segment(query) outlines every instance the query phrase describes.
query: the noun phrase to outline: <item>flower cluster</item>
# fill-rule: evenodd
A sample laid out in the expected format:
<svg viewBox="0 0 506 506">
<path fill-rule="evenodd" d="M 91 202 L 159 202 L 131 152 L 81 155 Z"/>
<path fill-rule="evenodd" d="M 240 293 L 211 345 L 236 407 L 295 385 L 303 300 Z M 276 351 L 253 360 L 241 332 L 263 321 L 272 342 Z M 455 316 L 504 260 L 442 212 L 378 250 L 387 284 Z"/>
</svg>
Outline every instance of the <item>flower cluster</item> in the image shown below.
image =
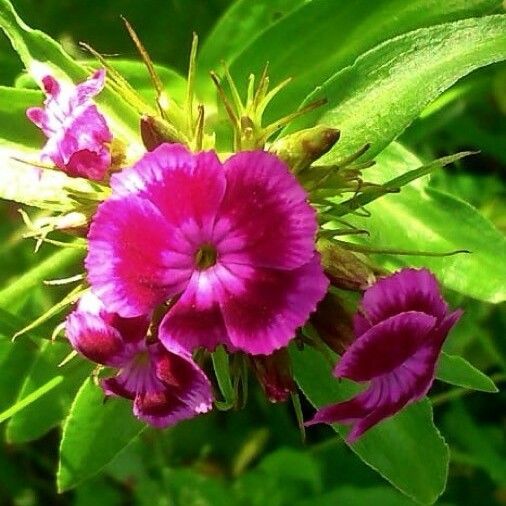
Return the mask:
<svg viewBox="0 0 506 506">
<path fill-rule="evenodd" d="M 105 71 L 100 69 L 88 80 L 71 88 L 46 75 L 41 79 L 47 96 L 44 108 L 31 108 L 26 114 L 49 137 L 40 157 L 71 175 L 91 179 L 107 186 L 107 195 L 95 210 L 87 231 L 86 273 L 89 286 L 66 322 L 66 334 L 73 347 L 86 358 L 117 373 L 100 379 L 104 393 L 133 400 L 134 415 L 153 426 L 164 427 L 210 410 L 214 399 L 209 356 L 221 345 L 232 356 L 245 358 L 272 402 L 285 401 L 295 389 L 287 346 L 296 338 L 299 345 L 327 343 L 342 355 L 334 371 L 335 376 L 369 384 L 366 390 L 346 402 L 320 408 L 309 423 L 353 423 L 348 442 L 353 442 L 371 427 L 426 394 L 434 378 L 434 370 L 443 341 L 461 313 L 449 313 L 433 275 L 427 270 L 406 269 L 375 282 L 374 271 L 351 253 L 321 246 L 318 207 L 295 174 L 305 171 L 319 151 L 310 129 L 268 152 L 263 143 L 266 133 L 251 137 L 260 128 L 240 132 L 237 152 L 227 156 L 160 139 L 138 160 L 110 173 L 112 134 L 105 119 L 91 99 L 104 87 Z M 337 288 L 365 292 L 353 322 L 329 284 Z M 323 141 L 323 152 L 338 138 L 338 132 L 319 129 L 315 135 Z M 309 321 L 323 342 L 311 342 L 301 330 Z M 298 149 L 280 158 L 293 142 Z M 300 148 L 311 145 L 311 157 Z"/>
</svg>

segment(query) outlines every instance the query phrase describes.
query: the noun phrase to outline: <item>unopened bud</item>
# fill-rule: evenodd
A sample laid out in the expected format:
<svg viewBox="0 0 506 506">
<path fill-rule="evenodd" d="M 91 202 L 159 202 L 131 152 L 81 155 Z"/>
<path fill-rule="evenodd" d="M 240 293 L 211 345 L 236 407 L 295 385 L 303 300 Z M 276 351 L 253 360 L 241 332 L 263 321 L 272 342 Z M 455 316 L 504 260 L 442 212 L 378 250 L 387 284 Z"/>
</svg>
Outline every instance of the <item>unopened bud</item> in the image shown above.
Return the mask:
<svg viewBox="0 0 506 506">
<path fill-rule="evenodd" d="M 282 138 L 274 142 L 269 149 L 270 152 L 276 155 L 291 167 L 292 171 L 296 173 L 302 171 L 307 168 L 314 162 L 330 150 L 338 140 L 340 136 L 339 130 L 321 125 L 300 131 Z"/>
<path fill-rule="evenodd" d="M 310 322 L 322 340 L 334 351 L 339 354 L 342 354 L 355 338 L 353 330 L 352 317 L 351 313 L 347 310 L 337 295 L 329 292 L 318 305 L 316 310 L 310 318 Z"/>
<path fill-rule="evenodd" d="M 142 140 L 147 150 L 152 151 L 163 143 L 172 143 L 181 142 L 180 137 L 174 127 L 163 119 L 153 116 L 145 115 L 141 117 L 140 124 L 140 131 Z"/>
<path fill-rule="evenodd" d="M 295 389 L 295 385 L 292 374 L 290 359 L 287 349 L 283 348 L 267 356 L 255 356 L 251 357 L 252 368 L 268 399 L 272 402 L 282 402 L 286 401 Z"/>
<path fill-rule="evenodd" d="M 347 290 L 362 291 L 366 289 L 374 283 L 375 277 L 373 270 L 353 253 L 334 244 L 327 241 L 320 241 L 317 246 L 319 253 L 320 251 L 322 265 L 327 276 L 335 287 Z"/>
</svg>

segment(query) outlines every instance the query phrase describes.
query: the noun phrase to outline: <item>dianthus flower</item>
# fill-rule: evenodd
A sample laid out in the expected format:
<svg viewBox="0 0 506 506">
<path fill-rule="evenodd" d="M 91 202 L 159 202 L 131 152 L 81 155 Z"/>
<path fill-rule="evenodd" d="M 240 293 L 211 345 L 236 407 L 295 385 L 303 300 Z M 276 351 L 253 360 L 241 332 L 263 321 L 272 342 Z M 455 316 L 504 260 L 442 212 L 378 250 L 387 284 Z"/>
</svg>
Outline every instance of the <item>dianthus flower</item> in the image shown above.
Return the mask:
<svg viewBox="0 0 506 506">
<path fill-rule="evenodd" d="M 48 74 L 42 78 L 42 84 L 47 97 L 44 103 L 44 108 L 35 107 L 27 109 L 27 115 L 30 120 L 41 129 L 48 139 L 41 153 L 41 161 L 53 163 L 71 176 L 80 177 L 96 180 L 103 180 L 111 163 L 111 156 L 109 144 L 112 140 L 112 135 L 105 119 L 91 99 L 103 89 L 105 80 L 105 70 L 99 69 L 87 80 L 75 86 L 60 82 Z"/>
<path fill-rule="evenodd" d="M 176 341 L 189 350 L 202 346 L 212 350 L 221 342 L 231 351 L 240 350 L 253 354 L 269 354 L 287 344 L 307 319 L 325 293 L 328 283 L 321 266 L 314 242 L 317 226 L 315 213 L 307 201 L 307 195 L 285 165 L 275 156 L 262 151 L 244 152 L 233 155 L 222 165 L 214 152 L 190 153 L 183 146 L 165 144 L 146 154 L 137 164 L 111 177 L 112 196 L 98 207 L 88 234 L 89 251 L 85 262 L 89 280 L 95 292 L 110 309 L 125 317 L 139 316 L 170 299 L 172 304 L 161 324 L 160 337 L 163 343 Z"/>
<path fill-rule="evenodd" d="M 405 406 L 418 400 L 427 393 L 434 379 L 436 363 L 442 346 L 450 330 L 462 315 L 460 310 L 450 313 L 440 293 L 436 279 L 428 270 L 403 269 L 393 275 L 380 280 L 365 292 L 359 312 L 355 315 L 354 324 L 356 339 L 346 351 L 335 368 L 334 375 L 339 378 L 345 378 L 358 382 L 370 382 L 368 388 L 350 400 L 321 408 L 308 424 L 323 423 L 341 423 L 354 425 L 346 440 L 351 443 L 358 439 L 363 433 L 384 419 L 393 415 Z"/>
<path fill-rule="evenodd" d="M 133 318 L 123 318 L 116 314 L 107 311 L 100 300 L 92 292 L 88 292 L 81 297 L 76 309 L 66 319 L 66 334 L 73 347 L 87 358 L 99 364 L 119 369 L 118 375 L 101 380 L 101 385 L 107 395 L 114 395 L 133 400 L 133 412 L 140 419 L 156 427 L 165 427 L 208 411 L 212 406 L 211 386 L 203 371 L 194 362 L 190 354 L 175 343 L 169 343 L 164 346 L 158 341 L 147 342 L 146 337 L 150 323 L 149 317 L 143 315 Z"/>
</svg>

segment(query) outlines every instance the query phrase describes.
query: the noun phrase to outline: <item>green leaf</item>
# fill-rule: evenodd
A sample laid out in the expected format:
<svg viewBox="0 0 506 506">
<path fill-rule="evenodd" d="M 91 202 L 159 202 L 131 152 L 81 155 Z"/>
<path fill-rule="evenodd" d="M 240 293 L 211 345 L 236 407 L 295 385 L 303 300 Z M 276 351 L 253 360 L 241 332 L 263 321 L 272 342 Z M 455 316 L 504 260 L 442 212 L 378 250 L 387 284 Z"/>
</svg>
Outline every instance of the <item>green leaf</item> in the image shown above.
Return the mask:
<svg viewBox="0 0 506 506">
<path fill-rule="evenodd" d="M 262 32 L 275 23 L 279 23 L 282 18 L 299 6 L 303 4 L 306 0 L 257 0 L 253 2 L 249 0 L 240 0 L 233 3 L 214 27 L 203 45 L 199 55 L 199 71 L 203 77 L 208 78 L 208 70 L 218 70 L 222 61 L 228 62 Z"/>
<path fill-rule="evenodd" d="M 49 392 L 15 415 L 10 419 L 6 429 L 6 439 L 12 443 L 20 443 L 39 438 L 61 421 L 67 413 L 79 387 L 90 373 L 92 369 L 91 363 L 76 358 L 59 368 L 59 364 L 70 354 L 71 350 L 67 344 L 55 342 L 46 342 L 42 346 L 27 375 L 18 397 L 19 400 L 26 398 L 55 377 L 62 378 L 61 382 Z"/>
<path fill-rule="evenodd" d="M 506 15 L 496 15 L 475 19 L 470 19 L 417 30 L 387 41 L 360 56 L 354 64 L 340 71 L 307 97 L 305 104 L 324 97 L 329 101 L 326 106 L 294 122 L 288 131 L 314 124 L 316 120 L 322 124 L 341 129 L 341 138 L 332 150 L 321 159 L 322 163 L 333 163 L 355 151 L 367 142 L 373 146 L 364 156 L 364 160 L 375 156 L 403 131 L 422 111 L 433 100 L 460 78 L 480 67 L 506 59 Z"/>
<path fill-rule="evenodd" d="M 0 86 L 0 128 L 2 139 L 2 143 L 6 142 L 35 148 L 43 146 L 44 138 L 40 131 L 34 128 L 32 123 L 26 118 L 26 111 L 29 107 L 38 106 L 42 103 L 43 97 L 41 91 L 12 88 Z"/>
<path fill-rule="evenodd" d="M 349 506 L 362 506 L 367 505 L 390 506 L 413 506 L 413 502 L 393 489 L 385 487 L 362 487 L 344 486 L 318 497 L 318 506 L 334 506 L 338 505 Z M 315 506 L 315 499 L 306 499 L 301 501 L 297 501 L 294 506 Z"/>
<path fill-rule="evenodd" d="M 233 52 L 226 52 L 220 58 L 233 58 L 232 73 L 242 83 L 251 72 L 259 73 L 268 60 L 271 83 L 277 83 L 289 77 L 294 78 L 286 90 L 274 99 L 272 109 L 278 115 L 286 114 L 294 110 L 307 95 L 337 72 L 350 65 L 362 54 L 384 41 L 416 29 L 489 13 L 500 7 L 500 0 L 453 0 L 449 3 L 436 0 L 355 0 L 351 2 L 340 2 L 337 6 L 335 0 L 315 0 L 301 3 L 286 16 L 255 37 L 245 32 L 251 42 L 235 59 Z M 229 45 L 236 42 L 237 34 L 241 37 L 239 47 L 243 40 L 243 30 L 237 27 L 248 23 L 251 18 L 244 18 L 233 26 L 234 34 L 226 39 Z M 208 46 L 215 42 L 214 32 L 208 40 Z M 249 4 L 256 7 L 257 2 L 239 2 Z M 217 51 L 223 50 L 218 41 Z"/>
<path fill-rule="evenodd" d="M 63 376 L 56 376 L 42 385 L 32 392 L 25 397 L 20 399 L 12 406 L 0 413 L 0 423 L 10 418 L 20 411 L 36 401 L 41 397 L 59 385 L 63 380 Z"/>
<path fill-rule="evenodd" d="M 484 469 L 500 490 L 506 486 L 506 461 L 504 457 L 504 432 L 503 427 L 491 427 L 479 422 L 472 417 L 466 408 L 464 403 L 458 401 L 451 404 L 451 408 L 446 411 L 443 417 L 443 421 L 448 434 L 452 441 L 452 458 L 456 463 L 462 455 L 465 459 L 466 463 Z"/>
<path fill-rule="evenodd" d="M 67 248 L 58 250 L 54 253 L 36 265 L 0 291 L 0 307 L 7 307 L 16 301 L 25 294 L 29 292 L 43 281 L 55 276 L 62 275 L 66 267 L 75 263 L 82 257 L 82 251 L 71 248 Z"/>
<path fill-rule="evenodd" d="M 338 216 L 342 216 L 354 211 L 368 204 L 390 192 L 395 191 L 410 183 L 430 174 L 436 170 L 472 154 L 472 152 L 462 152 L 454 155 L 450 155 L 433 161 L 429 163 L 408 171 L 403 174 L 383 183 L 383 187 L 373 187 L 346 201 L 339 204 L 334 212 Z"/>
<path fill-rule="evenodd" d="M 9 144 L 5 145 L 0 139 L 0 199 L 7 200 L 47 210 L 62 212 L 75 210 L 76 206 L 75 202 L 70 195 L 71 192 L 80 193 L 96 193 L 91 183 L 83 178 L 74 178 L 67 175 L 62 170 L 44 169 L 30 165 L 30 161 L 37 163 L 39 153 L 18 148 Z"/>
<path fill-rule="evenodd" d="M 26 321 L 1 307 L 0 308 L 0 336 L 9 340 L 11 340 L 16 332 L 28 324 Z M 51 336 L 51 331 L 44 327 L 30 333 L 30 337 L 36 340 L 49 339 Z"/>
<path fill-rule="evenodd" d="M 74 82 L 83 81 L 90 73 L 88 69 L 76 62 L 63 50 L 59 44 L 43 32 L 31 29 L 21 20 L 8 0 L 0 0 L 0 27 L 5 33 L 30 74 L 35 75 L 37 67 L 40 71 L 41 65 L 46 67 L 48 73 L 53 73 L 58 78 L 65 77 Z M 139 118 L 134 109 L 116 93 L 107 86 L 97 97 L 97 101 L 100 105 L 115 133 L 128 142 L 139 143 L 137 132 L 138 128 Z"/>
<path fill-rule="evenodd" d="M 450 384 L 466 388 L 485 392 L 496 393 L 498 389 L 492 380 L 486 375 L 472 365 L 462 357 L 448 354 L 444 352 L 440 356 L 437 369 L 436 378 Z"/>
<path fill-rule="evenodd" d="M 457 198 L 426 186 L 426 182 L 420 180 L 403 187 L 400 193 L 383 196 L 366 207 L 372 216 L 366 217 L 348 215 L 346 219 L 361 229 L 367 229 L 371 235 L 363 241 L 370 247 L 421 251 L 444 252 L 466 249 L 472 253 L 441 257 L 405 256 L 382 255 L 378 258 L 385 267 L 394 269 L 404 266 L 427 267 L 433 271 L 443 285 L 458 292 L 480 300 L 496 303 L 506 300 L 506 257 L 496 252 L 506 250 L 506 238 L 472 206 Z M 416 157 L 395 143 L 376 158 L 377 164 L 368 174 L 378 182 L 393 178 L 421 163 Z"/>
<path fill-rule="evenodd" d="M 27 373 L 36 355 L 37 348 L 34 344 L 28 341 L 21 341 L 13 343 L 9 341 L 0 341 L 0 410 L 4 410 L 11 406 L 15 401 Z"/>
<path fill-rule="evenodd" d="M 96 474 L 138 435 L 145 426 L 133 416 L 131 403 L 121 398 L 110 398 L 104 404 L 104 395 L 101 389 L 89 378 L 79 390 L 64 424 L 60 450 L 60 456 L 57 477 L 57 485 L 60 492 L 70 489 Z"/>
<path fill-rule="evenodd" d="M 445 488 L 449 458 L 447 446 L 433 423 L 431 406 L 429 400 L 425 399 L 410 406 L 393 417 L 380 423 L 365 434 L 351 448 L 363 461 L 378 472 L 406 495 L 421 503 L 434 503 Z M 346 381 L 338 381 L 332 376 L 331 367 L 317 351 L 308 347 L 302 352 L 292 347 L 291 353 L 296 381 L 308 400 L 316 407 L 341 401 L 356 393 L 356 386 Z M 347 429 L 337 424 L 332 426 L 336 432 L 343 436 L 347 433 Z"/>
</svg>

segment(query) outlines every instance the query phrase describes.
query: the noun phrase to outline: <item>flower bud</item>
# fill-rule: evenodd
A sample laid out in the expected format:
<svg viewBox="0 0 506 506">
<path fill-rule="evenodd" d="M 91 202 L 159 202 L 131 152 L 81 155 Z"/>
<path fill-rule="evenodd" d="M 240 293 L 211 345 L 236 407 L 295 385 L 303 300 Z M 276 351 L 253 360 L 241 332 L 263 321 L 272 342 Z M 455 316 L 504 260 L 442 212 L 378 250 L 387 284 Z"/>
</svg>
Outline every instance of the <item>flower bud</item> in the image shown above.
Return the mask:
<svg viewBox="0 0 506 506">
<path fill-rule="evenodd" d="M 308 167 L 332 148 L 338 140 L 340 136 L 339 130 L 321 125 L 300 131 L 282 138 L 274 142 L 269 149 L 270 152 L 275 154 L 291 167 L 294 173 L 302 171 Z"/>
<path fill-rule="evenodd" d="M 353 253 L 332 243 L 327 241 L 318 243 L 318 250 L 321 255 L 321 261 L 327 276 L 335 287 L 347 290 L 360 291 L 365 290 L 374 283 L 375 279 L 374 273 L 372 269 L 362 261 Z"/>
<path fill-rule="evenodd" d="M 147 150 L 152 151 L 163 143 L 172 143 L 181 142 L 177 132 L 174 127 L 162 119 L 154 116 L 142 115 L 140 122 L 140 131 L 142 140 Z"/>
<path fill-rule="evenodd" d="M 329 292 L 322 301 L 320 301 L 314 314 L 310 317 L 310 322 L 322 340 L 334 351 L 341 355 L 354 340 L 352 316 L 347 310 L 339 298 L 334 293 Z"/>
<path fill-rule="evenodd" d="M 295 384 L 292 375 L 290 359 L 287 348 L 283 348 L 270 355 L 265 356 L 261 355 L 251 357 L 252 368 L 268 399 L 273 403 L 286 401 L 290 395 L 295 389 Z"/>
</svg>

